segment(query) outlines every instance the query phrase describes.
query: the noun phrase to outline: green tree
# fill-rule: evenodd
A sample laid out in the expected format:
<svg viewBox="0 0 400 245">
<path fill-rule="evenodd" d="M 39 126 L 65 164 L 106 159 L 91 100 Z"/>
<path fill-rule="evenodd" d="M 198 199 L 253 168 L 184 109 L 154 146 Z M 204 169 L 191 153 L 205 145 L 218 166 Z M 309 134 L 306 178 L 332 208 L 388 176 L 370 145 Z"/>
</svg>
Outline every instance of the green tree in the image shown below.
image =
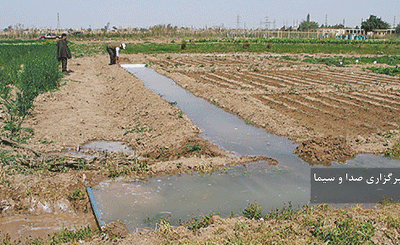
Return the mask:
<svg viewBox="0 0 400 245">
<path fill-rule="evenodd" d="M 342 24 L 335 24 L 337 25 L 333 25 L 332 28 L 340 29 L 344 28 L 344 25 Z"/>
<path fill-rule="evenodd" d="M 307 31 L 313 29 L 318 29 L 319 25 L 317 22 L 314 22 L 310 20 L 310 14 L 307 15 L 307 19 L 306 21 L 302 21 L 299 26 L 298 29 L 300 31 Z"/>
<path fill-rule="evenodd" d="M 400 35 L 400 24 L 398 24 L 396 28 L 396 34 L 399 35 Z"/>
<path fill-rule="evenodd" d="M 376 16 L 372 15 L 370 15 L 369 19 L 365 20 L 367 21 L 362 22 L 361 29 L 362 29 L 367 33 L 372 31 L 376 29 L 387 29 L 391 26 L 386 22 L 382 21 L 381 18 L 377 18 Z"/>
</svg>

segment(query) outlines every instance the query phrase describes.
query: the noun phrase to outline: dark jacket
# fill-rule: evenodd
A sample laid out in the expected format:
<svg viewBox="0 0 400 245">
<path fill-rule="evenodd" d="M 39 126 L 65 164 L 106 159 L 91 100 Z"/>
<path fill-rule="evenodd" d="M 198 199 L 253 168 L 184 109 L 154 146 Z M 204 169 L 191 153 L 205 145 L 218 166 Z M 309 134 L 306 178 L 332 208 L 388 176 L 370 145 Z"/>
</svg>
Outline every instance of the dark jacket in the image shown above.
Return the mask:
<svg viewBox="0 0 400 245">
<path fill-rule="evenodd" d="M 70 59 L 72 57 L 71 54 L 69 47 L 67 45 L 67 41 L 66 39 L 62 39 L 58 41 L 56 45 L 57 45 L 57 57 L 58 59 L 63 58 L 68 58 Z"/>
</svg>

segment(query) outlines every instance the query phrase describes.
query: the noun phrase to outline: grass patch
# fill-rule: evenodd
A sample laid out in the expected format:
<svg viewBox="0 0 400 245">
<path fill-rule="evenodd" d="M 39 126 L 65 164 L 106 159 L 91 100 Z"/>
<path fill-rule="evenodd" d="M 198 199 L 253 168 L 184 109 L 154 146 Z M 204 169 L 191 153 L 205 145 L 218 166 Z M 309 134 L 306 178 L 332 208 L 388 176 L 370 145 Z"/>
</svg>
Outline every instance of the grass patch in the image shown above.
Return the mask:
<svg viewBox="0 0 400 245">
<path fill-rule="evenodd" d="M 313 236 L 319 240 L 327 244 L 364 244 L 369 241 L 370 241 L 375 232 L 375 227 L 371 221 L 362 222 L 355 220 L 351 218 L 346 219 L 341 221 L 335 221 L 333 225 L 325 225 L 322 221 L 315 224 L 315 228 L 312 232 Z"/>
<path fill-rule="evenodd" d="M 65 244 L 69 243 L 77 244 L 81 241 L 89 240 L 96 235 L 100 233 L 99 232 L 91 229 L 90 227 L 84 227 L 82 228 L 75 228 L 75 230 L 62 229 L 60 232 L 50 236 L 46 239 L 38 238 L 34 239 L 29 237 L 23 242 L 20 240 L 16 241 L 12 241 L 10 234 L 0 234 L 0 244 L 14 245 L 18 244 L 35 245 L 40 245 Z"/>
<path fill-rule="evenodd" d="M 400 161 L 400 138 L 394 145 L 392 149 L 388 150 L 385 152 L 385 156 L 388 157 L 396 159 L 399 159 Z"/>
</svg>

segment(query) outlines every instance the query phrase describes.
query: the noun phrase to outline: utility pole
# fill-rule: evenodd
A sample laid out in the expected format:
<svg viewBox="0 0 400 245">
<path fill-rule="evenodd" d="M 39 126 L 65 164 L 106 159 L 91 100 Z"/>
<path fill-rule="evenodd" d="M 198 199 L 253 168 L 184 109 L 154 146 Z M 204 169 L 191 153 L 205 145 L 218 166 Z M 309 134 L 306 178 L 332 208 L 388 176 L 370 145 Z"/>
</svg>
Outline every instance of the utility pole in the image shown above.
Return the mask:
<svg viewBox="0 0 400 245">
<path fill-rule="evenodd" d="M 267 15 L 265 18 L 266 30 L 269 30 L 269 20 Z"/>
<path fill-rule="evenodd" d="M 326 13 L 325 20 L 325 28 L 327 28 L 328 24 L 327 25 L 328 21 L 328 16 Z"/>
<path fill-rule="evenodd" d="M 343 19 L 343 26 L 345 29 L 345 19 Z"/>
<path fill-rule="evenodd" d="M 60 30 L 62 28 L 60 26 L 59 13 L 57 13 L 57 30 Z"/>
<path fill-rule="evenodd" d="M 240 27 L 240 17 L 241 16 L 237 15 L 237 29 L 241 28 Z"/>
<path fill-rule="evenodd" d="M 396 16 L 394 16 L 394 19 L 392 28 L 396 28 Z"/>
</svg>

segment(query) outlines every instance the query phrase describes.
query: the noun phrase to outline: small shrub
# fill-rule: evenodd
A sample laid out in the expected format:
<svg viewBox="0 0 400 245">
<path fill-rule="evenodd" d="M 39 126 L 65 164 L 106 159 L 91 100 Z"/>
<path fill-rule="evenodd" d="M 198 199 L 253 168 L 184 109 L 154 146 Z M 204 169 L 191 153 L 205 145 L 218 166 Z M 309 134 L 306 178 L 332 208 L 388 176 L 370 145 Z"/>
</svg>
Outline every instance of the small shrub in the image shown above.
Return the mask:
<svg viewBox="0 0 400 245">
<path fill-rule="evenodd" d="M 258 220 L 262 218 L 262 212 L 261 205 L 257 204 L 256 200 L 254 203 L 247 204 L 249 205 L 243 210 L 243 214 L 246 218 Z"/>
<path fill-rule="evenodd" d="M 253 123 L 251 120 L 251 118 L 247 118 L 246 120 L 245 118 L 245 123 L 248 125 L 252 125 Z"/>
<path fill-rule="evenodd" d="M 186 41 L 184 40 L 182 40 L 181 45 L 181 50 L 185 50 L 187 46 Z"/>
<path fill-rule="evenodd" d="M 192 152 L 201 151 L 201 145 L 199 144 L 195 144 L 197 145 L 188 145 L 184 148 L 190 149 L 187 151 Z"/>
<path fill-rule="evenodd" d="M 85 194 L 80 190 L 79 189 L 75 189 L 69 196 L 68 194 L 68 200 L 72 201 L 83 200 L 85 198 Z"/>
<path fill-rule="evenodd" d="M 180 109 L 178 112 L 178 118 L 183 118 L 183 113 Z"/>
<path fill-rule="evenodd" d="M 243 44 L 242 45 L 243 50 L 244 49 L 248 49 L 250 47 L 250 43 L 245 43 Z"/>
<path fill-rule="evenodd" d="M 212 214 L 206 215 L 202 214 L 204 215 L 200 218 L 195 217 L 188 221 L 183 223 L 183 225 L 192 231 L 196 231 L 200 229 L 201 228 L 205 228 L 214 223 L 212 217 L 214 216 Z"/>
</svg>

